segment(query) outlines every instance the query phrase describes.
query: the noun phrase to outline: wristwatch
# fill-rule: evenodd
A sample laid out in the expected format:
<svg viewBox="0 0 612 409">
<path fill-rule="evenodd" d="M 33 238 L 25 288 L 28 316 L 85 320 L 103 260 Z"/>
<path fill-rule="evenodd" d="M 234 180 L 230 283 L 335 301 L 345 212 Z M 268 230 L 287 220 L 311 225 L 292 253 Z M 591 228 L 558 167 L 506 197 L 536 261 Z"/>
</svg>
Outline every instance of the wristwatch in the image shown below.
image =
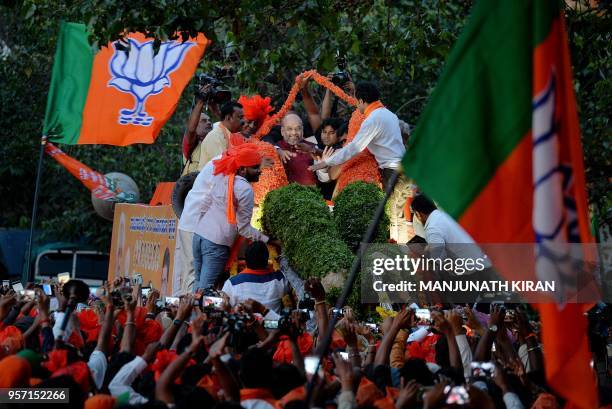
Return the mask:
<svg viewBox="0 0 612 409">
<path fill-rule="evenodd" d="M 493 332 L 497 332 L 498 330 L 498 326 L 494 324 L 490 326 L 489 327 L 489 331 Z"/>
</svg>

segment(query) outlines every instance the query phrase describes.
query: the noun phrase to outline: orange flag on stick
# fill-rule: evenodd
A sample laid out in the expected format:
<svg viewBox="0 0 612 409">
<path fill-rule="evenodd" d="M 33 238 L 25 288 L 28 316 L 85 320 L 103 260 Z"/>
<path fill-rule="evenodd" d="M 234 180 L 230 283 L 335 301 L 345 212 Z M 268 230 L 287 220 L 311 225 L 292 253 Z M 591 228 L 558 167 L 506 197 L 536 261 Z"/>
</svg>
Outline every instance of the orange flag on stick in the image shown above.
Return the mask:
<svg viewBox="0 0 612 409">
<path fill-rule="evenodd" d="M 59 163 L 75 177 L 83 183 L 98 199 L 110 201 L 125 202 L 132 203 L 136 202 L 135 194 L 122 191 L 111 179 L 100 173 L 92 169 L 75 159 L 69 156 L 51 143 L 47 143 L 45 147 L 45 152 Z"/>
</svg>

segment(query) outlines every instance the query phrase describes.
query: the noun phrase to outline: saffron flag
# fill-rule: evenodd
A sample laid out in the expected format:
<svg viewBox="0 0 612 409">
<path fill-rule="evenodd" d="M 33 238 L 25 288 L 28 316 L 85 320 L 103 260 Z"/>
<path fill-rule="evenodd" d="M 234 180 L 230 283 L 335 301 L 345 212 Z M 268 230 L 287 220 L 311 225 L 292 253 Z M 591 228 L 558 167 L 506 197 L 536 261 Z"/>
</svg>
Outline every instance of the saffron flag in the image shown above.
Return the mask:
<svg viewBox="0 0 612 409">
<path fill-rule="evenodd" d="M 43 133 L 48 136 L 50 141 L 67 144 L 106 144 L 123 146 L 136 143 L 153 143 L 163 125 L 172 116 L 183 90 L 190 80 L 209 42 L 202 34 L 183 42 L 179 40 L 162 42 L 156 54 L 151 40 L 139 33 L 128 34 L 123 44 L 129 47 L 118 46 L 119 42 L 112 42 L 95 54 L 87 41 L 86 25 L 76 23 L 61 23 L 48 98 Z"/>
<path fill-rule="evenodd" d="M 552 0 L 517 0 L 513 1 L 478 1 L 474 7 L 471 18 L 449 57 L 443 74 L 414 132 L 403 163 L 405 173 L 415 179 L 420 188 L 434 199 L 480 243 L 548 243 L 593 242 L 589 226 L 582 150 L 576 106 L 573 90 L 568 46 L 560 2 Z M 577 408 L 591 409 L 597 406 L 596 379 L 589 365 L 591 356 L 588 345 L 585 311 L 589 305 L 575 304 L 543 304 L 538 306 L 542 321 L 542 337 L 547 379 L 556 392 Z"/>
<path fill-rule="evenodd" d="M 138 200 L 133 193 L 122 191 L 115 183 L 112 179 L 92 169 L 75 159 L 69 156 L 51 143 L 47 142 L 45 146 L 45 152 L 54 159 L 79 180 L 92 192 L 95 197 L 102 200 L 120 202 L 134 203 Z"/>
</svg>

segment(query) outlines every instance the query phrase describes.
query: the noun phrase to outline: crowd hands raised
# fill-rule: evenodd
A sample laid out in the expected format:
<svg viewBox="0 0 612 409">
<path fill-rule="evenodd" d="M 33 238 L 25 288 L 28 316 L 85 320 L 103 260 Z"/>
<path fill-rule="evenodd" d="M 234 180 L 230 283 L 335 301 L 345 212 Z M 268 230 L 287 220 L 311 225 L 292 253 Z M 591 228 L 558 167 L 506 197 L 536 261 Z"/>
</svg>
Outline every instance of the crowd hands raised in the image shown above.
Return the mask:
<svg viewBox="0 0 612 409">
<path fill-rule="evenodd" d="M 381 322 L 360 322 L 351 308 L 335 309 L 326 302 L 326 293 L 319 279 L 309 279 L 304 282 L 304 300 L 288 295 L 279 314 L 269 310 L 266 299 L 244 299 L 232 305 L 229 298 L 222 293 L 216 298 L 196 293 L 163 300 L 156 289 L 144 289 L 124 279 L 119 279 L 93 290 L 77 279 L 53 287 L 52 295 L 46 294 L 41 285 L 28 284 L 25 290 L 16 292 L 4 286 L 0 302 L 1 333 L 0 388 L 69 388 L 70 406 L 77 408 L 146 407 L 253 408 L 427 408 L 554 408 L 563 405 L 545 385 L 537 322 L 530 321 L 523 309 L 507 310 L 501 305 L 492 305 L 488 314 L 466 306 L 395 306 Z M 322 336 L 333 322 L 335 326 L 329 351 L 321 351 Z"/>
</svg>

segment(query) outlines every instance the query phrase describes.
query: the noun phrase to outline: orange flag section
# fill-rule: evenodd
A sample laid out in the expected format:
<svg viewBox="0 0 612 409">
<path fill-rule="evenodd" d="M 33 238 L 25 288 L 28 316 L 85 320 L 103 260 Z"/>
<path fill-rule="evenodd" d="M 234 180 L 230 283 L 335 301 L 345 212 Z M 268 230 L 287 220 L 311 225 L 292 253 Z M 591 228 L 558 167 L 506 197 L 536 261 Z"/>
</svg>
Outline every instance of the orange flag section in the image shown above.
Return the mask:
<svg viewBox="0 0 612 409">
<path fill-rule="evenodd" d="M 559 94 L 555 102 L 556 120 L 559 139 L 559 155 L 562 163 L 570 163 L 573 174 L 573 186 L 568 195 L 575 201 L 575 211 L 577 218 L 579 241 L 585 243 L 594 242 L 590 229 L 587 204 L 583 157 L 576 103 L 573 88 L 569 51 L 563 16 L 561 15 L 553 22 L 548 38 L 534 50 L 534 76 L 533 80 L 534 96 L 543 91 L 553 75 L 558 83 L 554 90 Z M 595 376 L 590 364 L 592 356 L 589 349 L 588 336 L 588 324 L 584 314 L 591 306 L 587 304 L 569 304 L 562 306 L 551 304 L 542 304 L 538 306 L 542 323 L 542 341 L 545 354 L 546 377 L 552 388 L 568 401 L 568 407 L 584 409 L 598 408 L 598 397 Z M 596 256 L 592 254 L 584 254 L 585 261 Z"/>
<path fill-rule="evenodd" d="M 45 152 L 54 159 L 76 178 L 82 182 L 89 190 L 93 192 L 96 197 L 103 200 L 111 200 L 116 197 L 116 193 L 108 188 L 105 176 L 98 172 L 93 170 L 77 160 L 69 156 L 51 143 L 47 143 L 45 146 Z"/>
<path fill-rule="evenodd" d="M 190 80 L 209 42 L 202 33 L 184 43 L 179 40 L 162 43 L 156 54 L 153 48 L 153 40 L 140 33 L 132 33 L 126 39 L 130 48 L 128 53 L 117 49 L 116 43 L 110 43 L 96 55 L 93 65 L 91 80 L 84 109 L 79 144 L 104 144 L 124 146 L 136 143 L 153 143 L 162 127 L 175 110 L 182 92 Z"/>
</svg>

